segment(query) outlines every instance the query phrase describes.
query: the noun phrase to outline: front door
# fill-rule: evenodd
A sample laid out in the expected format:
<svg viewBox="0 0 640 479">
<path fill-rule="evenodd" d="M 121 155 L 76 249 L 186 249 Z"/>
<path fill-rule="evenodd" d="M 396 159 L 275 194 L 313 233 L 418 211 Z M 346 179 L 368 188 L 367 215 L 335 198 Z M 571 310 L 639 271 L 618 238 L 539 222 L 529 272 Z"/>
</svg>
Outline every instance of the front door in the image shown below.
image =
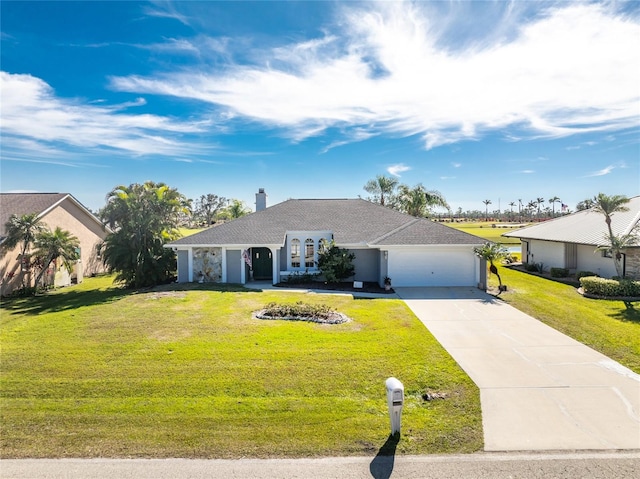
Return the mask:
<svg viewBox="0 0 640 479">
<path fill-rule="evenodd" d="M 252 248 L 252 256 L 253 276 L 254 280 L 272 280 L 273 276 L 272 259 L 272 254 L 270 248 Z"/>
</svg>

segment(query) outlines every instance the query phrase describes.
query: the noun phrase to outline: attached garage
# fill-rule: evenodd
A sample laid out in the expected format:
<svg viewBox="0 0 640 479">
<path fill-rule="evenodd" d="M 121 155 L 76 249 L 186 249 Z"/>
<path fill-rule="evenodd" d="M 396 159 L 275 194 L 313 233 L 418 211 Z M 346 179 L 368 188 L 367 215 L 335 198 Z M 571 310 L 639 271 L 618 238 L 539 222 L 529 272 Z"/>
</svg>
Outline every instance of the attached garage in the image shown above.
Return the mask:
<svg viewBox="0 0 640 479">
<path fill-rule="evenodd" d="M 180 239 L 166 246 L 178 251 L 178 270 L 186 269 L 186 274 L 179 275 L 179 281 L 188 280 L 205 267 L 203 260 L 198 259 L 198 252 L 203 249 L 212 252 L 207 264 L 214 264 L 220 273 L 212 276 L 210 280 L 245 283 L 254 280 L 271 280 L 274 285 L 295 275 L 319 273 L 317 256 L 322 244 L 333 241 L 335 245 L 355 254 L 354 265 L 355 273 L 348 281 L 376 282 L 382 286 L 386 276 L 391 278 L 393 287 L 430 286 L 459 286 L 484 287 L 486 283 L 486 267 L 480 267 L 480 260 L 473 254 L 473 248 L 482 245 L 486 240 L 425 218 L 417 218 L 362 199 L 316 199 L 288 200 L 267 208 L 264 190 L 260 190 L 256 197 L 256 205 L 261 207 L 254 213 Z"/>
<path fill-rule="evenodd" d="M 459 248 L 435 246 L 430 247 L 390 250 L 388 254 L 388 274 L 392 279 L 393 286 L 477 286 L 479 261 L 473 253 L 472 247 Z"/>
</svg>

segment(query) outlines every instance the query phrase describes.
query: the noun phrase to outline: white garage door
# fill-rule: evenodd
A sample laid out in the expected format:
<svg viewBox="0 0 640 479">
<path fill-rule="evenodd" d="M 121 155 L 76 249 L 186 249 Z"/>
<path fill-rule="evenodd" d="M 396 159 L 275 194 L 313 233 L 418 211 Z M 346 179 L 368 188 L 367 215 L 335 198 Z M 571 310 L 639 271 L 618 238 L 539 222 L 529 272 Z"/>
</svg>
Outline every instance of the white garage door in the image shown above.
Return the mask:
<svg viewBox="0 0 640 479">
<path fill-rule="evenodd" d="M 438 249 L 389 251 L 388 260 L 388 276 L 391 277 L 393 286 L 477 286 L 476 269 L 477 259 L 471 250 L 465 250 Z"/>
</svg>

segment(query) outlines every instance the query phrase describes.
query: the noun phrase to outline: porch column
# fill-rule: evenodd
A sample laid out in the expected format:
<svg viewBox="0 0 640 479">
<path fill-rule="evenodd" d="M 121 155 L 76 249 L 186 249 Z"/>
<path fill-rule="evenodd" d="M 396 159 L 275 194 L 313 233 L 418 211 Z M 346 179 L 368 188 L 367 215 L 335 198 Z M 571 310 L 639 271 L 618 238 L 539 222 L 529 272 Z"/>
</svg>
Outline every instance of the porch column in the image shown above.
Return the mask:
<svg viewBox="0 0 640 479">
<path fill-rule="evenodd" d="M 275 249 L 269 248 L 271 253 L 272 261 L 272 284 L 275 285 L 280 281 L 279 278 L 280 266 L 279 268 L 280 259 L 279 257 L 280 253 L 280 249 Z"/>
<path fill-rule="evenodd" d="M 222 268 L 221 275 L 221 283 L 226 283 L 227 281 L 227 249 L 226 247 L 222 247 L 221 256 L 222 254 L 221 270 Z"/>
<path fill-rule="evenodd" d="M 245 251 L 241 249 L 240 260 L 239 258 L 240 264 L 240 283 L 244 285 L 245 283 L 246 285 L 246 274 L 245 261 L 243 257 L 242 256 L 242 252 Z"/>
<path fill-rule="evenodd" d="M 188 280 L 189 282 L 193 282 L 193 248 L 189 246 L 188 253 Z"/>
</svg>

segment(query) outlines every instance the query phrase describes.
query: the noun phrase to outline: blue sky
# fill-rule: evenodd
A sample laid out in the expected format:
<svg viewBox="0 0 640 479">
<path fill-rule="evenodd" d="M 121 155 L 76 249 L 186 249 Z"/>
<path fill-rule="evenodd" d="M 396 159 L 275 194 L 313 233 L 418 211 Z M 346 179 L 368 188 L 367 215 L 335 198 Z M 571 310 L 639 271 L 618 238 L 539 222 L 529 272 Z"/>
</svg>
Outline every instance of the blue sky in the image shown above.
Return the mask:
<svg viewBox="0 0 640 479">
<path fill-rule="evenodd" d="M 394 175 L 403 183 L 441 191 L 453 208 L 485 210 L 482 200 L 491 199 L 493 208 L 508 209 L 508 203 L 557 196 L 573 210 L 577 202 L 601 192 L 637 196 L 640 186 L 640 2 L 446 2 L 311 2 L 1 2 L 1 191 L 69 192 L 91 209 L 99 209 L 112 187 L 150 180 L 166 183 L 192 198 L 208 193 L 244 200 L 252 208 L 258 188 L 266 188 L 269 205 L 291 198 L 349 198 L 368 195 L 361 187 L 378 174 Z"/>
</svg>

